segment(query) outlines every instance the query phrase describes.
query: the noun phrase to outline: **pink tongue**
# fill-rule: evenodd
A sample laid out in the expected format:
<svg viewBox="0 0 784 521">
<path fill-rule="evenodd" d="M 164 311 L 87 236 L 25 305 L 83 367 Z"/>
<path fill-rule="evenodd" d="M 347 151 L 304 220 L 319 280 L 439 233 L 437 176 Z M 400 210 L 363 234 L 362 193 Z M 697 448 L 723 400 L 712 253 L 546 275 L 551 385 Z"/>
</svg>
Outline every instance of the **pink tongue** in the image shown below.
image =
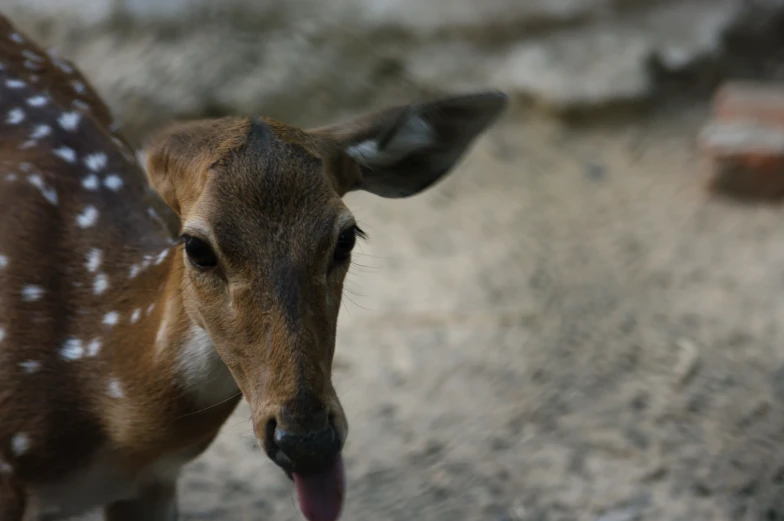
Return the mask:
<svg viewBox="0 0 784 521">
<path fill-rule="evenodd" d="M 294 478 L 301 510 L 308 521 L 336 521 L 341 511 L 345 494 L 345 474 L 342 458 L 339 457 L 333 466 L 319 474 L 304 476 L 294 473 Z"/>
</svg>

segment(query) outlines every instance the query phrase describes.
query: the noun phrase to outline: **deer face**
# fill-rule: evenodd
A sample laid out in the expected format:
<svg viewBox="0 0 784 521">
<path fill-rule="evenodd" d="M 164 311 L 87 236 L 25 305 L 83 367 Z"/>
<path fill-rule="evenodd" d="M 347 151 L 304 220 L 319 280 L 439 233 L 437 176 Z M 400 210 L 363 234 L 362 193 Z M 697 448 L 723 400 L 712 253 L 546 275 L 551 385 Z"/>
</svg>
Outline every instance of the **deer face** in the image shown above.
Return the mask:
<svg viewBox="0 0 784 521">
<path fill-rule="evenodd" d="M 407 197 L 426 189 L 449 171 L 473 141 L 505 107 L 505 96 L 493 92 L 385 110 L 344 124 L 307 131 L 296 129 L 268 119 L 234 118 L 201 121 L 170 127 L 153 140 L 148 152 L 148 174 L 157 191 L 181 218 L 183 302 L 190 318 L 207 332 L 252 408 L 254 430 L 269 457 L 296 481 L 303 513 L 310 519 L 334 520 L 339 514 L 343 495 L 343 473 L 340 454 L 349 427 L 331 381 L 336 327 L 343 285 L 355 242 L 364 236 L 341 197 L 350 190 L 363 189 L 385 197 Z"/>
</svg>

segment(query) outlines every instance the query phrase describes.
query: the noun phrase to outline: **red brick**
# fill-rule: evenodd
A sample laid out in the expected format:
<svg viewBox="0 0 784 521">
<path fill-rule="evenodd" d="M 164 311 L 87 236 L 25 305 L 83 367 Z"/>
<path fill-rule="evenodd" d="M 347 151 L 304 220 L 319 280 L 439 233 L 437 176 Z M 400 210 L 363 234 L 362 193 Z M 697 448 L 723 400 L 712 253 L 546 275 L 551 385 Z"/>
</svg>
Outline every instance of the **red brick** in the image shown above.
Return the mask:
<svg viewBox="0 0 784 521">
<path fill-rule="evenodd" d="M 760 123 L 747 120 L 713 122 L 704 127 L 699 137 L 699 145 L 702 156 L 703 174 L 706 178 L 707 188 L 712 191 L 741 198 L 760 199 L 778 199 L 784 197 L 784 126 L 773 125 L 769 121 Z"/>
<path fill-rule="evenodd" d="M 730 82 L 721 87 L 715 95 L 713 105 L 713 120 L 702 130 L 699 139 L 703 171 L 708 189 L 737 197 L 759 199 L 784 198 L 784 84 L 753 82 Z"/>
<path fill-rule="evenodd" d="M 715 95 L 713 105 L 713 115 L 715 120 L 723 122 L 738 121 L 747 121 L 784 127 L 784 83 L 740 82 L 729 82 L 721 87 Z"/>
</svg>

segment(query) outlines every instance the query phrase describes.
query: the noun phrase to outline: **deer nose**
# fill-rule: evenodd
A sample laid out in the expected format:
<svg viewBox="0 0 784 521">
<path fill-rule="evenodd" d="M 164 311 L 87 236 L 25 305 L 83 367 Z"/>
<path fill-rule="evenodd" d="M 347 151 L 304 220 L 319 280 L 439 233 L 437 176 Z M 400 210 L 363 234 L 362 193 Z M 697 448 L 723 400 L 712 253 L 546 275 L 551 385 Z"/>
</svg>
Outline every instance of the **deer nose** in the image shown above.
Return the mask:
<svg viewBox="0 0 784 521">
<path fill-rule="evenodd" d="M 341 447 L 340 439 L 335 428 L 330 422 L 328 427 L 320 430 L 302 433 L 286 431 L 279 426 L 275 427 L 272 441 L 277 449 L 290 461 L 292 471 L 299 474 L 316 473 L 332 465 L 340 453 Z"/>
</svg>

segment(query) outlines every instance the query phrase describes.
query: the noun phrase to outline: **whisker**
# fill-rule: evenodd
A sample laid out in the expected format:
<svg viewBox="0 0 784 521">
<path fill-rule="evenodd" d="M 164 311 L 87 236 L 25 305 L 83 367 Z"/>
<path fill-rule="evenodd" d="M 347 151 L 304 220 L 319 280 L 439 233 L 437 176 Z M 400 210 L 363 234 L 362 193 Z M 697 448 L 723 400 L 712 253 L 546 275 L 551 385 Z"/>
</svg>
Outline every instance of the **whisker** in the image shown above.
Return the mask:
<svg viewBox="0 0 784 521">
<path fill-rule="evenodd" d="M 366 265 L 358 263 L 354 261 L 351 262 L 351 267 L 356 269 L 358 271 L 365 272 L 369 272 L 375 270 L 381 269 L 381 267 L 379 266 Z"/>
<path fill-rule="evenodd" d="M 195 415 L 220 405 L 229 401 L 241 395 L 243 393 L 240 391 L 232 396 L 219 402 L 199 410 L 194 412 L 179 416 L 174 419 L 180 419 L 189 416 Z"/>
<path fill-rule="evenodd" d="M 365 307 L 358 304 L 347 295 L 345 293 L 343 296 L 354 305 L 364 310 L 369 311 L 370 311 L 370 308 Z M 348 309 L 346 306 L 347 311 L 348 313 Z M 344 304 L 345 306 L 345 302 L 344 300 Z M 349 314 L 350 316 L 350 311 Z"/>
<path fill-rule="evenodd" d="M 369 295 L 361 293 L 346 285 L 344 287 L 347 292 L 356 297 L 366 297 Z"/>
<path fill-rule="evenodd" d="M 247 419 L 238 420 L 237 423 L 235 423 L 228 427 L 226 428 L 231 429 L 235 428 L 243 424 L 248 423 L 252 423 L 252 417 L 248 417 Z"/>
<path fill-rule="evenodd" d="M 377 258 L 382 259 L 389 259 L 389 257 L 370 254 L 354 251 L 356 252 L 352 252 L 352 255 L 357 255 L 361 256 Z"/>
<path fill-rule="evenodd" d="M 350 317 L 352 317 L 350 310 L 347 305 L 345 299 L 343 299 L 342 302 L 342 306 L 343 308 L 349 316 Z"/>
</svg>

